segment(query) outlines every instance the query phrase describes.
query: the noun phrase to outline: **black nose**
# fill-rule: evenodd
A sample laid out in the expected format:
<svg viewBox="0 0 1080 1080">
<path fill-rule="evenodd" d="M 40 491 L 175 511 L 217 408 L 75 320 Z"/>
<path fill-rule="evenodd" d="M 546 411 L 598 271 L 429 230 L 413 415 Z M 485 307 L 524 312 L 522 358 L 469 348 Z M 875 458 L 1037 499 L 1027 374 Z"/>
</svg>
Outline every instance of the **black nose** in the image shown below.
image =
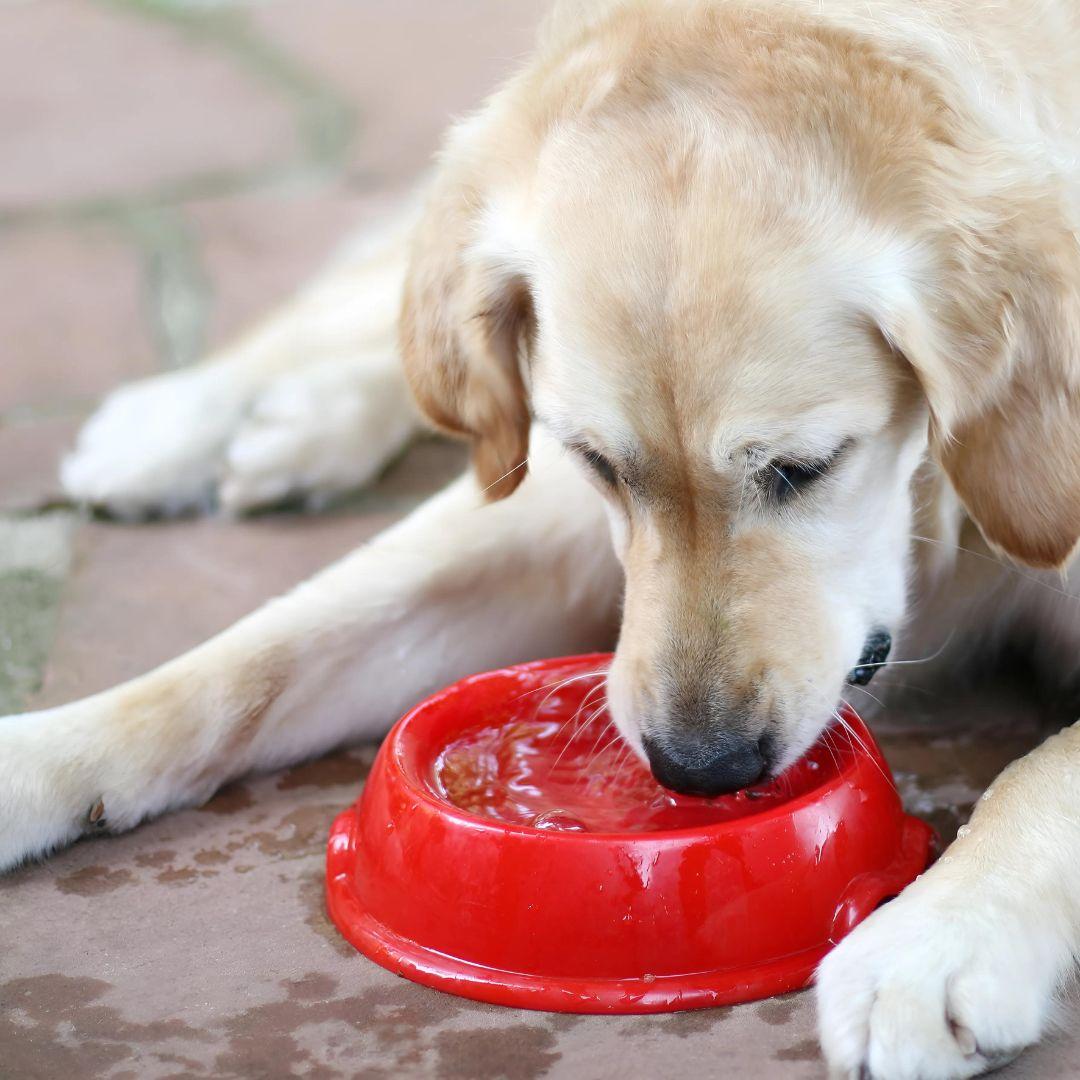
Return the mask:
<svg viewBox="0 0 1080 1080">
<path fill-rule="evenodd" d="M 760 742 L 746 737 L 726 732 L 704 736 L 700 734 L 668 732 L 661 738 L 645 737 L 644 744 L 654 777 L 663 786 L 681 794 L 710 797 L 732 792 L 751 785 L 761 778 L 766 766 Z"/>
<path fill-rule="evenodd" d="M 891 649 L 892 641 L 891 636 L 888 631 L 879 628 L 873 631 L 867 639 L 858 664 L 848 676 L 848 682 L 857 686 L 864 686 L 868 684 L 887 658 Z"/>
</svg>

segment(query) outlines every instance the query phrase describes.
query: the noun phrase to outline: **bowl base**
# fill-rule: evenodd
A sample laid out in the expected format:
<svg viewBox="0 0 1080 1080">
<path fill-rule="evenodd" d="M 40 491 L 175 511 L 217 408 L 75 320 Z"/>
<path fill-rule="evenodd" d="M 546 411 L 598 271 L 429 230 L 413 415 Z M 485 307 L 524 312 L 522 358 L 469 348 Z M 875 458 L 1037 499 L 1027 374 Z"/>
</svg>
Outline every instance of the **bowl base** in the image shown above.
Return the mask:
<svg viewBox="0 0 1080 1080">
<path fill-rule="evenodd" d="M 808 987 L 819 963 L 840 938 L 923 869 L 931 856 L 934 830 L 920 820 L 908 817 L 903 844 L 887 874 L 875 876 L 870 890 L 859 882 L 837 912 L 837 937 L 827 945 L 773 960 L 751 968 L 617 979 L 551 977 L 483 967 L 428 948 L 391 930 L 366 911 L 353 889 L 351 872 L 357 857 L 357 804 L 340 814 L 331 829 L 327 861 L 326 898 L 328 915 L 342 934 L 362 954 L 393 973 L 427 987 L 485 1003 L 554 1012 L 590 1014 L 649 1014 L 741 1004 Z"/>
</svg>

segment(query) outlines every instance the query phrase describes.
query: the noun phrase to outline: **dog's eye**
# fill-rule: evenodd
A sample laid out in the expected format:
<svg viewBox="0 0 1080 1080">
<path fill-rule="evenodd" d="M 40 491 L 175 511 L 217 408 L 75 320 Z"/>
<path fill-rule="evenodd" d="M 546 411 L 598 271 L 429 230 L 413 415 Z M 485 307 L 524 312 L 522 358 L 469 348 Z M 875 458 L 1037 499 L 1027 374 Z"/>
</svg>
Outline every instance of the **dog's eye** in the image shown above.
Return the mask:
<svg viewBox="0 0 1080 1080">
<path fill-rule="evenodd" d="M 596 450 L 587 446 L 580 446 L 578 451 L 596 475 L 607 485 L 613 487 L 618 484 L 618 477 L 610 461 Z"/>
<path fill-rule="evenodd" d="M 769 483 L 770 494 L 780 501 L 790 498 L 808 487 L 820 477 L 828 466 L 828 462 L 803 463 L 775 461 L 770 462 L 765 480 Z"/>
<path fill-rule="evenodd" d="M 759 475 L 761 484 L 775 502 L 782 503 L 798 495 L 826 476 L 850 444 L 850 440 L 826 457 L 812 461 L 795 461 L 784 459 L 773 459 Z"/>
</svg>

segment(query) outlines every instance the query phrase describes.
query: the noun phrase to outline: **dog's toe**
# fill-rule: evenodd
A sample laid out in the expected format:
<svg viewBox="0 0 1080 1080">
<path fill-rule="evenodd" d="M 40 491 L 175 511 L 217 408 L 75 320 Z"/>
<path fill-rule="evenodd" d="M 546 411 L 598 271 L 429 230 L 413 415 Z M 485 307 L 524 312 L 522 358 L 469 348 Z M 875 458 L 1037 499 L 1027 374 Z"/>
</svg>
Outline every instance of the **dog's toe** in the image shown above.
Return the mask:
<svg viewBox="0 0 1080 1080">
<path fill-rule="evenodd" d="M 365 485 L 404 446 L 416 427 L 416 419 L 400 378 L 377 367 L 366 375 L 350 365 L 333 362 L 279 377 L 262 391 L 227 446 L 219 499 L 222 507 L 231 513 L 244 513 L 300 497 L 317 507 L 336 495 Z"/>
<path fill-rule="evenodd" d="M 118 517 L 131 518 L 178 513 L 203 506 L 211 499 L 226 440 L 241 418 L 251 392 L 226 368 L 207 367 L 169 374 L 124 387 L 109 396 L 81 429 L 76 446 L 61 466 L 61 485 L 72 500 L 105 510 Z"/>
<path fill-rule="evenodd" d="M 1054 962 L 1046 953 L 1055 946 L 1045 939 L 1045 931 L 1003 908 L 925 879 L 862 924 L 823 961 L 817 976 L 820 1039 L 833 1077 L 866 1075 L 874 1080 L 952 1080 L 979 1075 L 1005 1064 L 1040 1036 L 1052 1010 Z"/>
</svg>

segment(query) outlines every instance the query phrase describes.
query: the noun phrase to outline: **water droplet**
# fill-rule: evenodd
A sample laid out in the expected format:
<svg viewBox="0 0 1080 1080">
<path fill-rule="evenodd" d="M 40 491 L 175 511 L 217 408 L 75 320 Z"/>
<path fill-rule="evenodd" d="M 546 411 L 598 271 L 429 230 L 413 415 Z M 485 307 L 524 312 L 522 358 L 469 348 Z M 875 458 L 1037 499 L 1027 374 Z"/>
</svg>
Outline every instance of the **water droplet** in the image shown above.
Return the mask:
<svg viewBox="0 0 1080 1080">
<path fill-rule="evenodd" d="M 587 826 L 582 822 L 564 810 L 551 810 L 538 815 L 531 822 L 532 827 L 543 830 L 583 832 L 588 832 Z"/>
<path fill-rule="evenodd" d="M 655 974 L 648 974 L 648 973 L 642 976 L 644 983 L 651 983 L 655 982 L 656 978 Z"/>
<path fill-rule="evenodd" d="M 969 825 L 963 825 L 958 829 L 957 834 L 958 838 L 962 838 L 966 836 L 970 833 L 971 829 Z"/>
</svg>

